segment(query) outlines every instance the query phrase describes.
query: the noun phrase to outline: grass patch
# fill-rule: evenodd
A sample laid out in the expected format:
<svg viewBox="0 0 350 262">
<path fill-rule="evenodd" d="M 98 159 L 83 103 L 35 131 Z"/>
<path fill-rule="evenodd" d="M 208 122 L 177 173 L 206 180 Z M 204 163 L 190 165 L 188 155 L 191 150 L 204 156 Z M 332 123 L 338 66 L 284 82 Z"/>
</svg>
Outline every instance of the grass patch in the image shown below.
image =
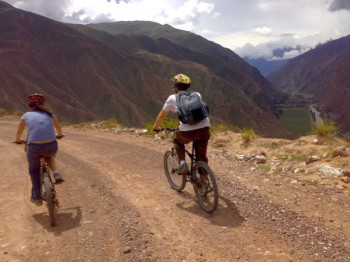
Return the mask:
<svg viewBox="0 0 350 262">
<path fill-rule="evenodd" d="M 251 142 L 255 137 L 255 135 L 256 135 L 254 130 L 252 129 L 243 129 L 241 132 L 241 137 L 244 143 L 247 144 Z"/>
<path fill-rule="evenodd" d="M 119 127 L 121 126 L 119 122 L 117 122 L 119 121 L 113 118 L 110 119 L 106 120 L 101 123 L 101 127 L 99 127 L 103 130 L 110 129 L 114 128 Z"/>
<path fill-rule="evenodd" d="M 259 168 L 260 170 L 266 173 L 270 171 L 271 170 L 270 166 L 266 165 L 260 165 Z"/>
<path fill-rule="evenodd" d="M 302 154 L 290 154 L 292 155 L 286 154 L 280 154 L 282 155 L 277 155 L 276 157 L 281 160 L 293 161 L 300 162 L 304 162 L 305 160 L 306 155 Z"/>
<path fill-rule="evenodd" d="M 302 108 L 294 108 L 284 109 L 279 119 L 281 123 L 297 137 L 310 134 L 312 130 L 312 124 L 313 122 L 309 109 L 306 107 Z"/>
<path fill-rule="evenodd" d="M 320 181 L 316 179 L 313 179 L 307 182 L 311 185 L 314 185 L 315 186 L 320 184 Z"/>
<path fill-rule="evenodd" d="M 279 145 L 277 143 L 273 142 L 271 143 L 267 143 L 261 144 L 261 147 L 271 149 L 273 150 L 279 148 Z"/>
<path fill-rule="evenodd" d="M 319 137 L 326 137 L 331 135 L 336 131 L 336 127 L 334 123 L 333 122 L 325 121 L 320 124 L 315 124 L 313 128 L 315 134 Z"/>
</svg>

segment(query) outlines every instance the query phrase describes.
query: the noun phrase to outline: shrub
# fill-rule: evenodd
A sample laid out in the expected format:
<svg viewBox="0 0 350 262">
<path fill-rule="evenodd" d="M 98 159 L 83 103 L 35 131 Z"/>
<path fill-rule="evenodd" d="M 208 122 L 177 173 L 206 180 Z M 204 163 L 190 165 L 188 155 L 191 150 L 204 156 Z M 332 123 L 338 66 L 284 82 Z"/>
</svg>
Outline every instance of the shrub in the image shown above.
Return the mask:
<svg viewBox="0 0 350 262">
<path fill-rule="evenodd" d="M 241 132 L 241 137 L 244 143 L 248 143 L 252 141 L 255 137 L 255 131 L 252 129 L 243 129 Z"/>
<path fill-rule="evenodd" d="M 168 117 L 162 122 L 161 126 L 164 127 L 173 128 L 177 128 L 179 126 L 179 122 L 178 118 L 171 116 L 169 117 Z M 153 130 L 154 121 L 151 121 L 147 123 L 145 127 L 149 135 L 153 136 L 156 133 Z"/>
<path fill-rule="evenodd" d="M 105 121 L 101 124 L 101 129 L 105 130 L 108 129 L 119 127 L 121 126 L 119 122 L 117 122 L 119 121 L 113 118 L 110 119 Z"/>
<path fill-rule="evenodd" d="M 23 111 L 17 109 L 15 110 L 10 114 L 12 115 L 19 116 L 23 115 Z"/>
<path fill-rule="evenodd" d="M 0 116 L 8 115 L 8 113 L 5 109 L 1 108 L 0 109 Z"/>
<path fill-rule="evenodd" d="M 336 131 L 336 127 L 334 123 L 333 122 L 325 121 L 320 124 L 315 124 L 314 127 L 314 133 L 319 137 L 324 137 L 328 136 L 332 134 Z"/>
</svg>

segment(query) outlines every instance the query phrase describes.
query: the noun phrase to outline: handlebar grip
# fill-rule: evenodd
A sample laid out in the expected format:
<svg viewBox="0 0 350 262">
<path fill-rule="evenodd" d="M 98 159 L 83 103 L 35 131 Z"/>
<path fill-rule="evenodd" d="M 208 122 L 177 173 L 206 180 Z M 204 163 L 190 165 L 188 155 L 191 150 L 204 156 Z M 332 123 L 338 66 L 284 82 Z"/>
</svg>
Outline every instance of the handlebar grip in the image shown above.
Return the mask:
<svg viewBox="0 0 350 262">
<path fill-rule="evenodd" d="M 173 128 L 163 127 L 162 130 L 171 131 L 173 132 L 178 130 L 178 128 Z"/>
<path fill-rule="evenodd" d="M 26 144 L 26 141 L 25 140 L 21 140 L 18 142 L 19 141 L 15 141 L 12 143 L 19 144 Z"/>
</svg>

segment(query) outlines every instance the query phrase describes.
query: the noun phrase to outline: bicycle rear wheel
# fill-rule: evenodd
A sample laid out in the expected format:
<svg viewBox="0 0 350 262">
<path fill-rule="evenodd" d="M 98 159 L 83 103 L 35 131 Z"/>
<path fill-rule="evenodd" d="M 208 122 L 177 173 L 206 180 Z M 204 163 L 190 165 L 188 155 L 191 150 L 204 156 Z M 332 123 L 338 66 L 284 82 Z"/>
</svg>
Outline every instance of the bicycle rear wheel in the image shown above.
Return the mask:
<svg viewBox="0 0 350 262">
<path fill-rule="evenodd" d="M 54 227 L 56 224 L 55 211 L 55 195 L 53 186 L 50 180 L 49 175 L 48 173 L 44 173 L 43 176 L 43 184 L 45 192 L 45 196 L 44 200 L 46 200 L 49 215 L 50 225 L 52 227 Z"/>
<path fill-rule="evenodd" d="M 173 150 L 171 151 L 167 151 L 164 156 L 164 167 L 166 176 L 170 185 L 172 189 L 177 190 L 175 191 L 180 192 L 185 188 L 186 182 L 186 175 L 178 175 L 177 172 L 179 165 L 178 157 L 175 151 Z"/>
<path fill-rule="evenodd" d="M 216 210 L 218 203 L 218 198 L 219 198 L 217 185 L 215 177 L 210 167 L 206 163 L 202 161 L 197 161 L 193 168 L 193 174 L 197 183 L 193 184 L 195 194 L 198 202 L 203 210 L 208 213 L 212 213 Z"/>
</svg>

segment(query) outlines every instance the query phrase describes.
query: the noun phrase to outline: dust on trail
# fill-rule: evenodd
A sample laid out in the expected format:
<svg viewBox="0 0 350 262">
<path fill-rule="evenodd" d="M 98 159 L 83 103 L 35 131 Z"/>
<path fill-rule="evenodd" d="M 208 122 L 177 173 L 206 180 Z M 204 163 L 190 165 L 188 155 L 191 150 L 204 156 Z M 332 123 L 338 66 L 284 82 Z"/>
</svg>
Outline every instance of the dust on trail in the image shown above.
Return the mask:
<svg viewBox="0 0 350 262">
<path fill-rule="evenodd" d="M 66 137 L 59 141 L 58 165 L 66 181 L 56 187 L 61 207 L 58 214 L 56 228 L 50 228 L 45 205 L 38 208 L 29 202 L 30 184 L 23 147 L 12 144 L 17 126 L 16 121 L 0 119 L 0 161 L 2 176 L 0 183 L 0 261 L 236 261 L 350 261 L 349 232 L 348 214 L 327 214 L 327 219 L 315 218 L 309 210 L 315 210 L 314 202 L 328 203 L 328 191 L 318 191 L 309 185 L 294 187 L 286 183 L 284 176 L 271 177 L 250 171 L 249 167 L 232 159 L 225 159 L 211 155 L 210 162 L 218 181 L 220 197 L 218 210 L 210 215 L 202 211 L 195 201 L 193 189 L 188 183 L 183 193 L 177 193 L 170 188 L 163 172 L 163 153 L 170 147 L 170 143 L 132 134 L 117 134 L 87 130 L 77 130 L 69 127 L 65 129 Z M 330 210 L 341 213 L 349 207 L 349 199 L 338 196 L 330 205 L 319 205 L 317 211 L 321 215 Z M 291 203 L 289 196 L 297 195 L 296 204 Z M 310 196 L 316 200 L 310 203 Z"/>
</svg>

